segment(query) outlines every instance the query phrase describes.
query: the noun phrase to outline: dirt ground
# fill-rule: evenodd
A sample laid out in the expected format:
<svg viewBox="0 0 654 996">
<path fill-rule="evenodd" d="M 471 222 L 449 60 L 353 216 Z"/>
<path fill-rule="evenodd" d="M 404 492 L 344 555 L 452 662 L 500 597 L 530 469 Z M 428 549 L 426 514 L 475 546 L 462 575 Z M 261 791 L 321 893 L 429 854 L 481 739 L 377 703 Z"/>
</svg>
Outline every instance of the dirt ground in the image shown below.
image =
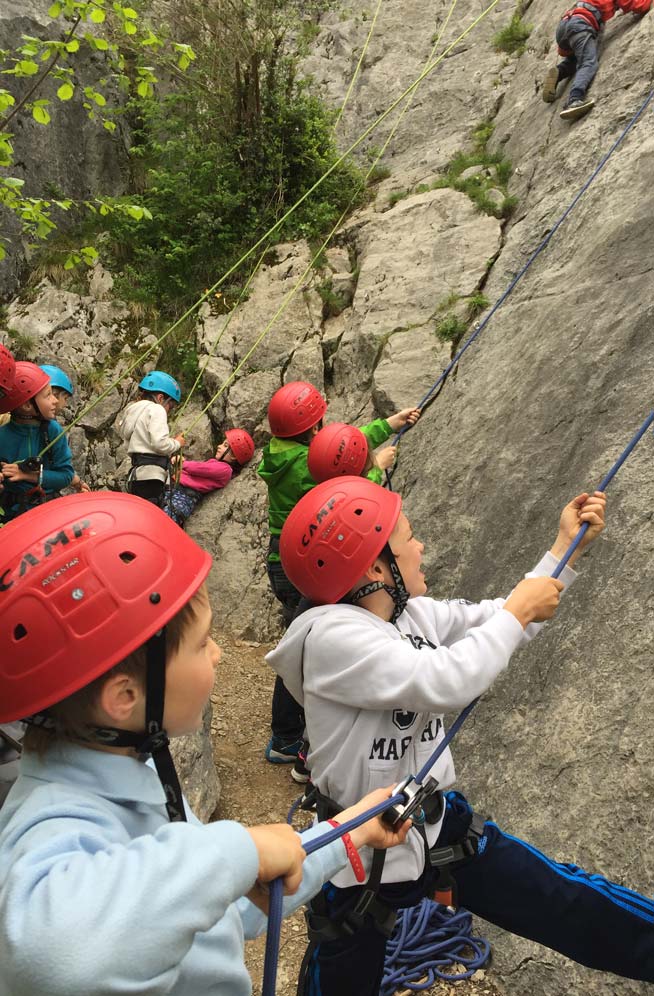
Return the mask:
<svg viewBox="0 0 654 996">
<path fill-rule="evenodd" d="M 300 792 L 290 777 L 288 766 L 267 764 L 262 754 L 270 735 L 269 718 L 273 681 L 272 671 L 263 661 L 269 646 L 245 641 L 235 641 L 218 632 L 216 638 L 223 650 L 213 695 L 213 731 L 215 759 L 222 783 L 222 798 L 215 817 L 237 819 L 247 825 L 285 821 L 289 808 Z M 299 911 L 283 923 L 277 991 L 278 996 L 295 996 L 298 971 L 306 944 L 304 917 Z M 500 996 L 500 990 L 492 983 L 491 972 L 480 970 L 472 980 L 455 983 L 442 983 L 429 990 L 429 996 Z M 255 996 L 261 992 L 265 937 L 246 946 L 246 961 L 253 979 Z M 297 819 L 294 825 L 302 825 Z"/>
</svg>

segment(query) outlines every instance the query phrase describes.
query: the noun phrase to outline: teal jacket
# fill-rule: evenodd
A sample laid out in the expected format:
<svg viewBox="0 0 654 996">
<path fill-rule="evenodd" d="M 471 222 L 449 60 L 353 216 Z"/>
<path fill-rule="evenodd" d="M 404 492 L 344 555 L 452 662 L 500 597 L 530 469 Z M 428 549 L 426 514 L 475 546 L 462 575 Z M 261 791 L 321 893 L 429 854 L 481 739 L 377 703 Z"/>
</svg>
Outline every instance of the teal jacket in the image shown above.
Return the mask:
<svg viewBox="0 0 654 996">
<path fill-rule="evenodd" d="M 58 422 L 53 420 L 43 425 L 22 425 L 12 420 L 4 426 L 0 427 L 0 461 L 10 463 L 19 462 L 38 455 L 43 448 L 45 441 L 57 440 L 44 456 L 43 464 L 42 487 L 49 499 L 70 484 L 74 476 L 71 453 L 66 436 L 61 434 L 62 430 Z M 22 481 L 16 482 L 5 481 L 2 497 L 6 517 L 5 521 L 38 504 L 41 500 L 28 494 L 34 487 L 34 483 Z"/>
<path fill-rule="evenodd" d="M 279 536 L 286 519 L 299 500 L 317 484 L 308 471 L 308 445 L 291 440 L 272 437 L 269 443 L 264 447 L 262 459 L 257 469 L 257 473 L 265 482 L 268 488 L 269 510 L 269 529 L 272 536 Z M 385 419 L 377 419 L 361 428 L 372 450 L 385 442 L 392 434 L 393 430 Z M 377 468 L 373 468 L 367 476 L 376 483 L 382 483 L 382 472 Z M 272 563 L 280 560 L 278 553 L 270 552 L 268 558 Z"/>
</svg>

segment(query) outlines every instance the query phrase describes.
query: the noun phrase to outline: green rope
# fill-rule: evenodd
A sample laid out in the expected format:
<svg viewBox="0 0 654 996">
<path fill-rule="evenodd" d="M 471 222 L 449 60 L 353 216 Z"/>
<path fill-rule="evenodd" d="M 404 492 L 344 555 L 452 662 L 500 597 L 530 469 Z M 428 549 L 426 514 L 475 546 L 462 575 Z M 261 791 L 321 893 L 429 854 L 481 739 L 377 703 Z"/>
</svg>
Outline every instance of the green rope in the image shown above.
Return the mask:
<svg viewBox="0 0 654 996">
<path fill-rule="evenodd" d="M 291 290 L 284 299 L 280 307 L 246 355 L 227 379 L 223 382 L 199 415 L 183 432 L 190 432 L 203 416 L 213 405 L 233 381 L 239 371 L 284 312 L 301 287 L 303 283 L 341 225 L 348 213 L 361 188 L 355 192 L 351 200 L 314 256 Z M 392 139 L 403 117 L 410 105 L 410 98 L 405 105 L 397 121 L 388 136 L 382 148 L 373 161 L 364 179 L 363 187 L 372 174 L 388 145 Z M 443 26 L 432 48 L 428 61 L 432 58 L 459 0 L 453 0 Z"/>
<path fill-rule="evenodd" d="M 378 0 L 377 5 L 369 31 L 360 56 L 356 66 L 354 74 L 351 80 L 343 102 L 337 114 L 334 124 L 334 129 L 337 128 L 346 106 L 352 93 L 353 88 L 360 71 L 373 34 L 381 7 L 382 0 Z"/>
<path fill-rule="evenodd" d="M 230 324 L 238 308 L 246 294 L 254 278 L 258 272 L 262 264 L 269 247 L 265 247 L 255 266 L 241 290 L 238 299 L 230 311 L 224 324 L 205 359 L 186 398 L 183 403 L 175 413 L 170 426 L 176 425 L 188 406 L 190 401 L 202 378 L 210 359 L 215 355 L 215 352 L 222 338 Z"/>
<path fill-rule="evenodd" d="M 129 365 L 127 369 L 63 429 L 39 454 L 39 459 L 51 448 L 58 439 L 65 435 L 85 417 L 152 353 L 156 348 L 184 322 L 254 253 L 278 230 L 309 196 L 317 190 L 321 185 L 382 122 L 410 95 L 419 87 L 422 82 L 459 43 L 497 6 L 500 0 L 493 0 L 484 10 L 433 62 L 426 66 L 420 74 L 364 131 L 306 192 L 282 216 L 277 222 L 192 305 L 153 343 Z"/>
</svg>

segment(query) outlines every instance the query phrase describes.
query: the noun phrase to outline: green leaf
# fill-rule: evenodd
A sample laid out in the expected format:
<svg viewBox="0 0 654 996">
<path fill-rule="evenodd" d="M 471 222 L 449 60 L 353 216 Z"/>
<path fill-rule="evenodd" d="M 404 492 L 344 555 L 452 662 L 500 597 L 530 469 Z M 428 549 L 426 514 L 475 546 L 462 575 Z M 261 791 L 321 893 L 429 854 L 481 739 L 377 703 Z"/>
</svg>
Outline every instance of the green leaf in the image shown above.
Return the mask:
<svg viewBox="0 0 654 996">
<path fill-rule="evenodd" d="M 72 53 L 79 51 L 80 44 L 77 39 L 73 39 L 67 43 L 66 42 L 65 48 L 67 52 Z"/>
<path fill-rule="evenodd" d="M 35 106 L 32 110 L 32 115 L 35 120 L 42 125 L 46 125 L 50 122 L 51 118 L 49 114 L 45 108 L 41 106 Z"/>
<path fill-rule="evenodd" d="M 21 75 L 28 76 L 35 75 L 38 71 L 38 64 L 30 60 L 20 60 L 16 66 L 16 70 L 20 72 Z"/>
<path fill-rule="evenodd" d="M 137 33 L 137 26 L 131 21 L 125 21 L 123 26 L 125 31 L 128 35 L 133 35 Z"/>
<path fill-rule="evenodd" d="M 12 188 L 20 188 L 24 185 L 25 181 L 23 179 L 12 177 L 2 177 L 0 181 L 4 186 Z"/>
<path fill-rule="evenodd" d="M 100 8 L 95 7 L 92 11 L 90 15 L 90 20 L 95 23 L 101 23 L 105 21 L 106 17 L 105 11 Z"/>
<path fill-rule="evenodd" d="M 122 8 L 122 13 L 124 17 L 130 20 L 137 20 L 138 16 L 137 12 L 133 9 L 128 7 Z"/>
<path fill-rule="evenodd" d="M 116 126 L 115 122 L 107 120 L 103 122 L 103 127 L 108 131 L 113 133 L 116 129 Z"/>
<path fill-rule="evenodd" d="M 131 217 L 136 220 L 141 220 L 143 217 L 144 209 L 138 206 L 134 205 L 127 206 L 127 214 Z"/>
<path fill-rule="evenodd" d="M 110 209 L 104 204 L 101 204 L 100 209 L 99 207 L 99 212 L 102 216 L 106 216 L 110 213 Z"/>
<path fill-rule="evenodd" d="M 63 4 L 59 0 L 55 0 L 55 1 L 48 10 L 48 15 L 53 18 L 57 18 L 61 13 L 63 8 Z"/>
<path fill-rule="evenodd" d="M 103 107 L 106 105 L 106 98 L 102 94 L 98 92 L 94 92 L 91 97 L 98 106 Z"/>
<path fill-rule="evenodd" d="M 107 40 L 103 38 L 94 38 L 92 45 L 99 51 L 105 51 L 109 49 L 109 44 Z"/>
<path fill-rule="evenodd" d="M 6 251 L 3 244 L 0 241 L 0 260 L 3 260 L 6 256 Z"/>
<path fill-rule="evenodd" d="M 4 111 L 8 107 L 15 104 L 15 99 L 12 94 L 5 90 L 0 89 L 0 111 Z"/>
<path fill-rule="evenodd" d="M 79 257 L 76 258 L 76 254 L 71 253 L 66 259 L 64 263 L 64 269 L 69 270 L 73 269 L 75 265 L 79 262 Z"/>
<path fill-rule="evenodd" d="M 71 99 L 74 93 L 74 88 L 68 81 L 59 87 L 57 91 L 57 97 L 62 101 L 67 101 Z"/>
<path fill-rule="evenodd" d="M 87 265 L 92 265 L 96 262 L 99 257 L 98 251 L 94 247 L 90 246 L 80 247 L 79 253 L 83 258 Z"/>
<path fill-rule="evenodd" d="M 146 81 L 141 80 L 137 87 L 137 92 L 140 97 L 145 98 L 149 96 L 152 92 L 152 88 L 150 84 Z"/>
<path fill-rule="evenodd" d="M 183 72 L 190 66 L 190 60 L 187 54 L 181 54 L 178 60 L 178 66 Z"/>
</svg>

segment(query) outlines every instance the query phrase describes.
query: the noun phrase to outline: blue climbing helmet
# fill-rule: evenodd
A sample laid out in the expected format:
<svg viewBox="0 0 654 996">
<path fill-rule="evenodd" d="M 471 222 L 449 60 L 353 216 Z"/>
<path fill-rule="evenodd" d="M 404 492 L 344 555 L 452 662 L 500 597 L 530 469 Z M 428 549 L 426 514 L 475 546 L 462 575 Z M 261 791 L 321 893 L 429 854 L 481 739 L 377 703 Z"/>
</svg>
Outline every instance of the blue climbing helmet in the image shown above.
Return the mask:
<svg viewBox="0 0 654 996">
<path fill-rule="evenodd" d="M 181 401 L 181 389 L 179 384 L 172 376 L 165 372 L 154 370 L 145 375 L 138 386 L 145 391 L 153 393 L 162 393 L 169 397 L 177 403 Z"/>
<path fill-rule="evenodd" d="M 47 364 L 39 365 L 50 379 L 50 383 L 53 388 L 59 388 L 64 390 L 72 397 L 74 393 L 74 388 L 70 377 L 60 368 L 56 366 Z"/>
</svg>

